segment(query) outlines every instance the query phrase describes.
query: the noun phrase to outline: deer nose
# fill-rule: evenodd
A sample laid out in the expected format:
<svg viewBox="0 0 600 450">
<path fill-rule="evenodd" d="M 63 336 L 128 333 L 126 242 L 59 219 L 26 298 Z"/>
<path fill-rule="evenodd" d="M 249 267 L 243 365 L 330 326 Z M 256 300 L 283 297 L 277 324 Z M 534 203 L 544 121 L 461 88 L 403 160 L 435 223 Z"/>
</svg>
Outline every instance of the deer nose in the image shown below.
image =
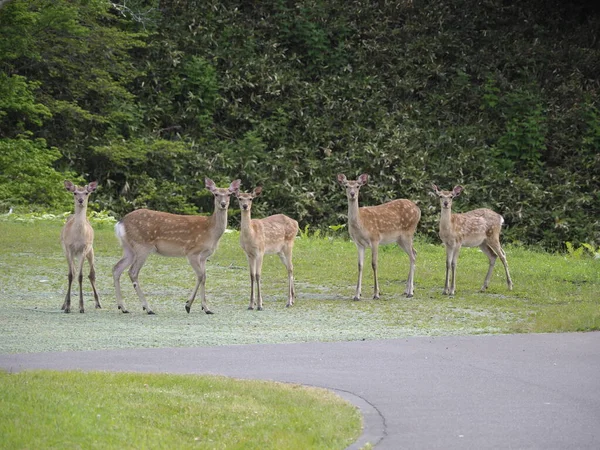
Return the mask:
<svg viewBox="0 0 600 450">
<path fill-rule="evenodd" d="M 351 190 L 350 195 L 353 199 L 356 195 L 357 194 L 353 191 L 352 192 Z"/>
<path fill-rule="evenodd" d="M 246 204 L 242 205 L 242 208 L 245 210 L 249 209 L 248 208 L 248 206 L 249 205 Z"/>
<path fill-rule="evenodd" d="M 224 201 L 220 201 L 222 202 L 220 204 L 222 208 L 225 208 L 227 205 L 228 204 Z"/>
</svg>

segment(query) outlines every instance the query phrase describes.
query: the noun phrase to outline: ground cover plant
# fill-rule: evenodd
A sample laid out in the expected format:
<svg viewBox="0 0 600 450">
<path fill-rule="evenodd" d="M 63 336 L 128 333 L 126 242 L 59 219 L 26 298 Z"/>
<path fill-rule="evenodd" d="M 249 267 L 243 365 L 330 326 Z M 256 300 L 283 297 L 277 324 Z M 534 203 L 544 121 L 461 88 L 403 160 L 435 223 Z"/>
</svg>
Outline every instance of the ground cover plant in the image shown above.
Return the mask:
<svg viewBox="0 0 600 450">
<path fill-rule="evenodd" d="M 600 329 L 600 262 L 592 251 L 552 254 L 512 245 L 505 246 L 514 286 L 513 291 L 507 291 L 503 268 L 497 266 L 487 292 L 479 293 L 487 268 L 487 258 L 477 249 L 463 248 L 458 266 L 456 296 L 442 296 L 445 267 L 445 253 L 441 244 L 417 238 L 415 246 L 418 253 L 415 277 L 415 297 L 408 299 L 403 296 L 408 266 L 407 255 L 395 246 L 382 246 L 379 255 L 381 299 L 372 301 L 372 275 L 369 258 L 365 259 L 362 301 L 352 301 L 356 280 L 356 248 L 339 229 L 333 237 L 311 235 L 310 230 L 302 230 L 293 249 L 297 297 L 294 307 L 286 308 L 287 279 L 285 270 L 275 254 L 264 258 L 263 278 L 264 311 L 248 311 L 250 280 L 245 256 L 239 245 L 239 232 L 225 233 L 216 251 L 207 264 L 207 299 L 214 316 L 206 316 L 199 307 L 185 313 L 184 305 L 194 285 L 195 275 L 184 258 L 150 257 L 140 275 L 140 281 L 156 317 L 145 314 L 125 273 L 122 280 L 124 301 L 131 314 L 122 314 L 117 310 L 111 270 L 121 255 L 111 220 L 102 217 L 94 223 L 97 283 L 102 309 L 94 309 L 91 288 L 84 277 L 85 314 L 65 314 L 60 310 L 67 287 L 67 266 L 58 241 L 63 220 L 0 220 L 0 353 L 10 353 L 145 347 L 163 347 L 398 338 L 410 336 L 494 333 L 576 331 Z"/>
<path fill-rule="evenodd" d="M 330 391 L 287 384 L 234 380 L 222 377 L 173 375 L 36 371 L 11 374 L 0 372 L 0 432 L 3 448 L 138 448 L 155 449 L 170 448 L 185 449 L 189 448 L 272 449 L 345 448 L 357 438 L 360 431 L 360 416 L 355 408 Z"/>
</svg>

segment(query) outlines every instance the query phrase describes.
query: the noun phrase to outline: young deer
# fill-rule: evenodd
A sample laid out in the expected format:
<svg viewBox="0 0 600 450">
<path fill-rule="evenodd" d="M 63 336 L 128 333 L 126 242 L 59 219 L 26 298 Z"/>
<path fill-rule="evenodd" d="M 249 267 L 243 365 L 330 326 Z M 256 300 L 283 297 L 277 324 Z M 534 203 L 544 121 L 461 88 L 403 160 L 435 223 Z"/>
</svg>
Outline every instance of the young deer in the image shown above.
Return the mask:
<svg viewBox="0 0 600 450">
<path fill-rule="evenodd" d="M 410 267 L 405 292 L 406 297 L 414 297 L 414 277 L 416 258 L 416 252 L 413 247 L 413 239 L 415 231 L 421 216 L 421 212 L 417 205 L 408 199 L 398 199 L 377 206 L 363 207 L 358 207 L 358 196 L 360 188 L 368 183 L 368 174 L 363 174 L 355 181 L 347 180 L 346 175 L 340 174 L 337 177 L 339 183 L 345 188 L 348 201 L 348 227 L 350 236 L 358 248 L 358 280 L 354 300 L 360 300 L 361 292 L 363 267 L 365 248 L 370 247 L 372 252 L 372 266 L 374 277 L 374 299 L 378 299 L 380 294 L 377 275 L 378 253 L 378 246 L 395 242 L 407 253 L 410 261 Z"/>
<path fill-rule="evenodd" d="M 443 295 L 455 295 L 456 267 L 461 246 L 470 247 L 479 247 L 489 260 L 489 268 L 482 287 L 480 291 L 485 291 L 488 287 L 497 256 L 500 257 L 505 269 L 508 288 L 511 291 L 513 286 L 509 271 L 505 253 L 501 247 L 499 237 L 504 220 L 502 216 L 489 209 L 482 208 L 459 214 L 451 214 L 452 199 L 459 196 L 463 190 L 463 186 L 455 186 L 452 191 L 440 191 L 437 186 L 433 184 L 434 193 L 440 198 L 441 210 L 441 215 L 439 227 L 439 235 L 446 248 L 446 273 Z"/>
<path fill-rule="evenodd" d="M 130 266 L 129 275 L 144 310 L 149 314 L 154 314 L 148 304 L 138 281 L 138 275 L 148 256 L 155 252 L 163 256 L 186 257 L 197 275 L 197 283 L 185 307 L 188 314 L 199 288 L 203 311 L 207 314 L 212 314 L 208 307 L 205 296 L 206 260 L 214 253 L 227 225 L 227 212 L 231 195 L 239 188 L 240 180 L 233 181 L 228 188 L 217 188 L 212 180 L 205 178 L 205 186 L 214 196 L 214 213 L 210 216 L 178 215 L 144 209 L 136 210 L 128 214 L 116 225 L 115 230 L 124 251 L 124 257 L 112 268 L 118 309 L 124 313 L 128 312 L 123 303 L 120 286 L 120 276 L 125 269 Z"/>
<path fill-rule="evenodd" d="M 79 306 L 80 313 L 84 313 L 83 291 L 82 286 L 84 260 L 87 258 L 90 268 L 89 277 L 93 291 L 96 308 L 101 308 L 95 282 L 94 253 L 93 249 L 94 231 L 87 218 L 87 210 L 89 195 L 97 189 L 97 182 L 92 182 L 83 187 L 75 186 L 71 181 L 65 180 L 64 184 L 65 188 L 74 195 L 74 205 L 75 213 L 69 217 L 61 232 L 61 244 L 69 266 L 68 279 L 68 289 L 62 309 L 66 314 L 71 312 L 71 291 L 72 283 L 75 272 L 75 260 L 78 259 Z"/>
<path fill-rule="evenodd" d="M 298 222 L 282 214 L 273 215 L 263 219 L 251 219 L 251 213 L 252 201 L 262 193 L 262 189 L 259 185 L 250 193 L 240 193 L 238 189 L 236 194 L 241 210 L 240 244 L 247 256 L 250 271 L 251 287 L 249 310 L 257 306 L 257 310 L 263 310 L 263 303 L 261 289 L 261 278 L 263 259 L 265 254 L 277 253 L 288 271 L 288 299 L 286 307 L 293 306 L 295 294 L 294 286 L 292 256 L 294 241 L 298 231 Z M 255 300 L 255 287 L 257 302 Z"/>
</svg>

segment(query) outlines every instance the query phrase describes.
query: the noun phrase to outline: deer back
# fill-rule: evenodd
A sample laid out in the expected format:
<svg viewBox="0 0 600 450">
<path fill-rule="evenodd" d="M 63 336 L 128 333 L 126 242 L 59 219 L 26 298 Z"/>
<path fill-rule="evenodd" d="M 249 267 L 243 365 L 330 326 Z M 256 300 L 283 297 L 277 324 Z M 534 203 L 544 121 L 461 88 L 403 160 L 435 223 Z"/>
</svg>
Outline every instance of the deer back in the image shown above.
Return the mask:
<svg viewBox="0 0 600 450">
<path fill-rule="evenodd" d="M 460 242 L 464 247 L 473 247 L 478 246 L 488 239 L 499 235 L 504 221 L 501 215 L 487 208 L 482 208 L 463 213 L 452 214 L 451 219 L 451 233 L 456 241 Z M 440 227 L 440 237 L 444 240 L 448 233 L 444 233 L 446 236 L 442 236 L 442 230 Z"/>
<path fill-rule="evenodd" d="M 265 253 L 278 253 L 285 245 L 289 245 L 295 238 L 299 229 L 297 221 L 283 214 L 277 214 L 261 219 L 252 219 L 251 224 L 254 233 L 258 238 Z"/>
<path fill-rule="evenodd" d="M 179 215 L 163 212 L 144 209 L 139 209 L 128 214 L 119 222 L 123 228 L 123 238 L 133 247 L 139 246 L 148 248 L 154 247 L 158 253 L 167 256 L 184 256 L 191 253 L 196 253 L 206 249 L 214 249 L 224 231 L 225 227 L 211 227 L 214 216 Z"/>
<path fill-rule="evenodd" d="M 421 211 L 415 203 L 406 199 L 399 199 L 375 206 L 367 206 L 359 208 L 359 223 L 354 223 L 350 222 L 349 231 L 353 239 L 357 238 L 378 241 L 382 243 L 391 243 L 396 241 L 400 235 L 412 235 L 415 231 L 421 216 Z"/>
</svg>

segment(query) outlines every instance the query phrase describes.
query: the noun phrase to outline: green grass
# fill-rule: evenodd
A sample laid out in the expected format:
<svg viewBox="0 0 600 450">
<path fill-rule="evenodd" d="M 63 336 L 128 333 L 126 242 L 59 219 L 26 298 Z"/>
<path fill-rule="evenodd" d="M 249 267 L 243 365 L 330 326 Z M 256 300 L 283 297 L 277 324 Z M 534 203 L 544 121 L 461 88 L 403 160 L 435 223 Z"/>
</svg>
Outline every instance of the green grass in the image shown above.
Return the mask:
<svg viewBox="0 0 600 450">
<path fill-rule="evenodd" d="M 122 279 L 123 291 L 130 314 L 122 314 L 116 309 L 111 270 L 122 254 L 110 223 L 95 223 L 97 274 L 102 310 L 94 310 L 90 285 L 85 282 L 86 314 L 60 312 L 67 284 L 66 263 L 59 244 L 61 221 L 24 222 L 0 220 L 0 353 L 34 352 L 149 347 L 171 347 L 261 343 L 355 340 L 431 335 L 600 330 L 600 260 L 589 257 L 576 258 L 505 246 L 515 288 L 508 292 L 502 266 L 497 267 L 487 293 L 478 292 L 487 269 L 487 258 L 477 249 L 463 249 L 459 262 L 455 297 L 442 296 L 445 257 L 442 245 L 416 241 L 418 251 L 415 298 L 407 299 L 402 295 L 408 270 L 408 257 L 395 246 L 382 247 L 379 259 L 381 300 L 372 300 L 372 274 L 368 257 L 365 263 L 362 301 L 352 301 L 356 279 L 356 249 L 353 243 L 341 238 L 298 238 L 294 254 L 297 297 L 294 307 L 285 309 L 286 273 L 277 256 L 266 256 L 263 273 L 264 311 L 248 311 L 249 278 L 246 260 L 235 232 L 225 234 L 218 249 L 207 265 L 207 298 L 214 315 L 204 315 L 197 301 L 188 315 L 183 307 L 196 279 L 186 260 L 151 256 L 139 276 L 155 316 L 145 315 L 125 273 Z M 245 448 L 343 448 L 358 437 L 361 421 L 355 408 L 320 391 L 291 386 L 208 377 L 35 372 L 18 374 L 0 374 L 0 434 L 5 448 Z"/>
<path fill-rule="evenodd" d="M 67 284 L 66 263 L 59 244 L 60 222 L 0 222 L 0 353 L 7 353 L 149 347 L 170 347 L 262 343 L 356 340 L 431 335 L 598 330 L 600 326 L 600 259 L 574 258 L 511 246 L 505 248 L 515 288 L 507 291 L 503 268 L 498 263 L 487 293 L 479 292 L 487 267 L 487 258 L 477 249 L 463 248 L 458 264 L 457 292 L 454 297 L 442 296 L 446 255 L 441 245 L 418 241 L 415 245 L 418 252 L 415 297 L 408 300 L 402 295 L 408 270 L 408 257 L 395 246 L 383 246 L 379 257 L 381 300 L 372 300 L 372 275 L 370 260 L 366 258 L 362 301 L 352 301 L 356 279 L 356 249 L 353 243 L 341 238 L 297 238 L 294 257 L 297 298 L 293 308 L 285 308 L 286 277 L 284 268 L 276 255 L 266 256 L 263 273 L 264 311 L 248 311 L 249 279 L 246 258 L 239 246 L 237 232 L 225 234 L 216 252 L 207 264 L 207 298 L 214 315 L 204 315 L 197 301 L 188 315 L 183 307 L 195 283 L 195 275 L 185 259 L 151 256 L 140 273 L 140 283 L 156 316 L 144 314 L 126 273 L 122 277 L 124 299 L 131 314 L 122 314 L 117 310 L 112 283 L 112 266 L 120 259 L 121 251 L 110 224 L 96 225 L 97 284 L 103 309 L 94 310 L 89 282 L 84 278 L 85 314 L 60 312 Z"/>
<path fill-rule="evenodd" d="M 0 372 L 0 432 L 2 448 L 59 448 L 63 449 L 80 448 L 111 449 L 117 448 L 174 449 L 198 448 L 203 449 L 225 448 L 232 449 L 277 449 L 344 448 L 357 439 L 360 431 L 360 416 L 356 409 L 328 390 L 268 382 L 231 380 L 223 377 L 143 374 L 130 374 L 36 371 L 11 374 Z"/>
</svg>

